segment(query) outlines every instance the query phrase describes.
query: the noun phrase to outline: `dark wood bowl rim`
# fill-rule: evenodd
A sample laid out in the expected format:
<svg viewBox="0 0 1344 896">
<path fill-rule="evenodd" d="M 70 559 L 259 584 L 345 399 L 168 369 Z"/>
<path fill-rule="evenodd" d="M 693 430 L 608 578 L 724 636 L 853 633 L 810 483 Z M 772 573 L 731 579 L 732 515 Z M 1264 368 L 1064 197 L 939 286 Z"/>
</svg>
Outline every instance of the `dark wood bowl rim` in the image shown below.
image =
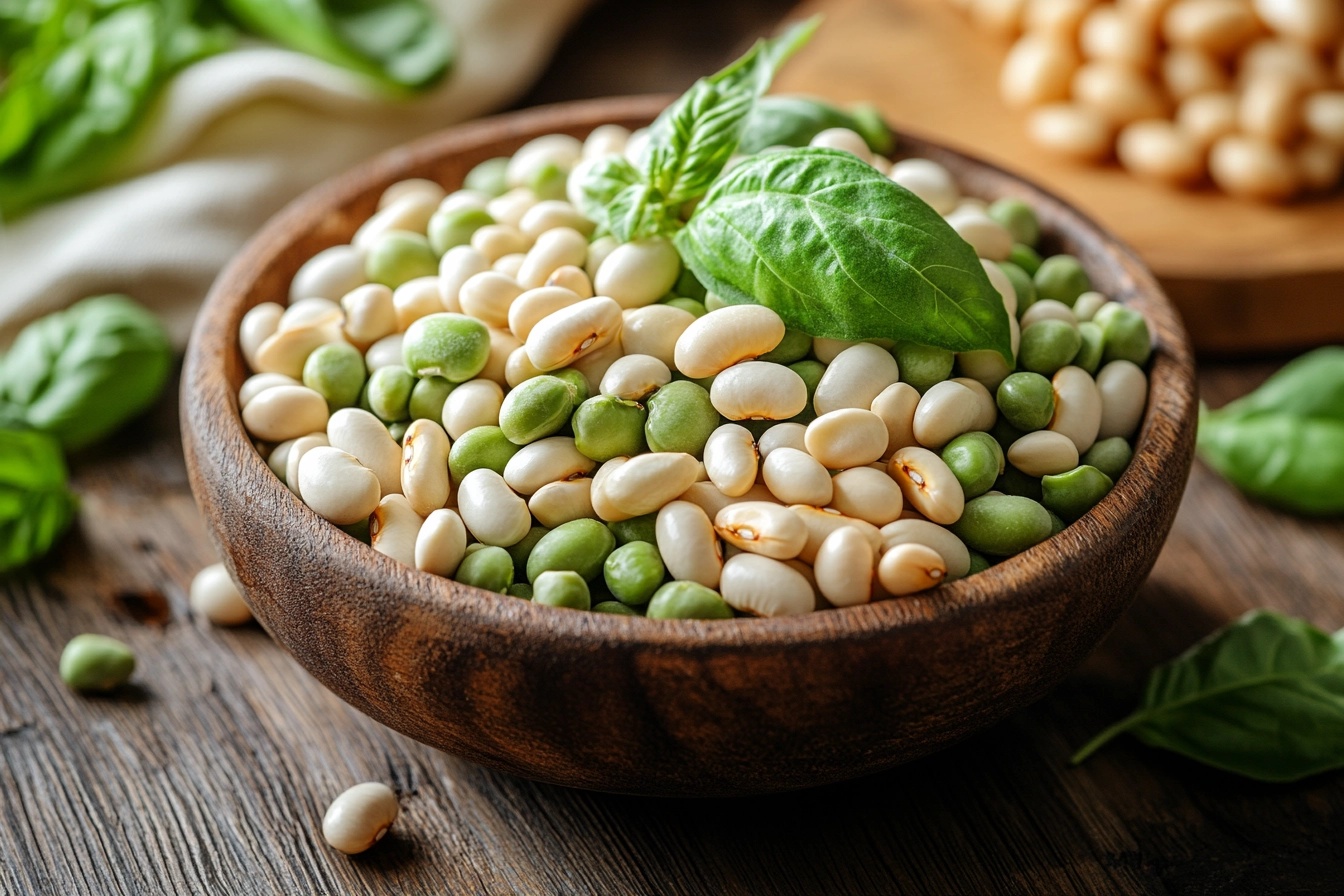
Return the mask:
<svg viewBox="0 0 1344 896">
<path fill-rule="evenodd" d="M 561 610 L 477 589 L 407 567 L 337 530 L 308 508 L 272 473 L 243 430 L 234 385 L 220 369 L 206 369 L 201 359 L 238 354 L 235 305 L 253 290 L 258 272 L 273 264 L 295 233 L 308 229 L 325 211 L 343 206 L 402 166 L 477 141 L 508 123 L 508 131 L 523 138 L 569 126 L 656 115 L 669 101 L 668 96 L 637 96 L 559 104 L 512 113 L 450 128 L 385 153 L 301 195 L 271 220 L 220 274 L 198 317 L 188 351 L 188 373 L 183 379 L 183 405 L 204 402 L 204 412 L 231 419 L 230 445 L 216 447 L 247 458 L 237 480 L 271 502 L 285 525 L 329 529 L 332 536 L 347 538 L 356 556 L 389 580 L 408 573 L 417 587 L 398 595 L 453 623 L 506 632 L 519 627 L 598 642 L 689 652 L 757 646 L 873 638 L 894 627 L 913 627 L 951 620 L 1013 602 L 1034 580 L 1089 562 L 1068 544 L 1118 537 L 1112 526 L 1147 492 L 1161 488 L 1164 468 L 1189 462 L 1178 455 L 1195 414 L 1194 368 L 1188 341 L 1177 314 L 1136 254 L 1062 199 L 990 163 L 903 132 L 896 134 L 899 148 L 913 155 L 957 155 L 1013 187 L 1015 193 L 1047 206 L 1076 233 L 1097 241 L 1134 277 L 1153 331 L 1178 334 L 1176 340 L 1157 344 L 1149 371 L 1149 400 L 1131 464 L 1110 493 L 1088 514 L 1054 537 L 979 574 L 909 597 L 782 618 L 737 618 L 730 620 L 663 620 Z M 287 296 L 259 298 L 287 303 Z"/>
</svg>

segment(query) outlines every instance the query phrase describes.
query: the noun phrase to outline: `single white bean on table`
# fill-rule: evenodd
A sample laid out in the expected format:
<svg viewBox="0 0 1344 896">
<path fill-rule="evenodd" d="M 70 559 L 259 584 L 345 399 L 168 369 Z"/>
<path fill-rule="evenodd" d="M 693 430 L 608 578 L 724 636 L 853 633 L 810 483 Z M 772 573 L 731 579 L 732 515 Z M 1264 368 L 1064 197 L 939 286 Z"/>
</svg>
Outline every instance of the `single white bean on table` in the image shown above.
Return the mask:
<svg viewBox="0 0 1344 896">
<path fill-rule="evenodd" d="M 794 341 L 776 310 L 756 304 L 728 304 L 698 289 L 670 240 L 649 237 L 624 244 L 595 231 L 574 203 L 576 177 L 609 154 L 638 154 L 646 135 L 604 125 L 584 142 L 556 135 L 530 141 L 509 158 L 500 195 L 412 180 L 392 185 L 350 243 L 319 252 L 294 275 L 287 301 L 256 305 L 239 322 L 239 346 L 250 373 L 237 394 L 242 423 L 276 474 L 315 512 L 391 558 L 437 576 L 475 581 L 467 556 L 488 545 L 508 548 L 519 571 L 546 531 L 573 533 L 570 550 L 592 578 L 595 605 L 622 590 L 602 562 L 616 542 L 649 541 L 661 563 L 663 579 L 711 588 L 735 614 L 774 617 L 898 598 L 972 574 L 1001 559 L 975 550 L 976 532 L 957 526 L 968 504 L 1016 494 L 1013 478 L 1059 476 L 1080 467 L 1094 441 L 1137 434 L 1148 402 L 1147 350 L 1135 344 L 1105 293 L 1094 288 L 1067 293 L 1014 264 L 1036 251 L 1020 244 L 1014 218 L 962 192 L 951 172 L 933 160 L 880 158 L 852 131 L 831 128 L 812 143 L 853 153 L 930 205 L 976 251 L 1009 319 L 1015 354 L 1024 328 L 1049 320 L 1102 340 L 1047 372 L 1049 406 L 1032 431 L 1017 430 L 1005 414 L 1025 414 L 1000 387 L 1016 368 L 994 351 L 961 352 L 935 383 L 893 341 L 813 338 L 787 358 L 769 359 Z M 436 219 L 479 222 L 438 255 L 437 273 L 396 282 L 370 280 L 370 253 L 388 233 L 434 234 Z M 395 795 L 372 788 L 336 801 L 327 839 L 346 852 L 366 848 L 395 817 Z M 453 381 L 403 376 L 417 346 L 412 323 L 446 313 L 475 320 L 476 335 L 445 337 Z M 1058 63 L 1042 41 L 1019 48 L 1005 69 L 1005 91 L 1027 102 L 1057 90 Z M 238 624 L 251 616 L 222 567 L 210 567 L 193 586 L 193 607 L 216 624 Z M 331 343 L 352 346 L 364 359 L 360 402 L 335 403 L 331 371 L 305 369 L 309 355 Z M 996 443 L 1003 477 L 970 493 L 976 455 Z M 1270 89 L 1262 87 L 1252 115 L 1266 134 L 1278 126 Z M 568 198 L 535 195 L 530 184 L 566 171 Z M 1329 130 L 1344 117 L 1322 99 L 1309 110 L 1315 128 Z M 512 391 L 526 388 L 528 399 L 505 402 Z"/>
</svg>

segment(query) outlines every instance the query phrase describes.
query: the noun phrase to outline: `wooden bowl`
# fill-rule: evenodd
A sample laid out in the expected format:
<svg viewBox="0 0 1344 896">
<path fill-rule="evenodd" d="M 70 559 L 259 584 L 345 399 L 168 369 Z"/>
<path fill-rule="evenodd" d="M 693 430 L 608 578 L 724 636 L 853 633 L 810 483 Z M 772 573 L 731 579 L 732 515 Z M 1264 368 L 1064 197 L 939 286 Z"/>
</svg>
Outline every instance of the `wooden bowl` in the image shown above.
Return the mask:
<svg viewBox="0 0 1344 896">
<path fill-rule="evenodd" d="M 491 767 L 538 780 L 605 791 L 666 795 L 748 794 L 820 785 L 885 769 L 952 743 L 1038 698 L 1078 664 L 1112 624 L 1150 570 L 1173 521 L 1191 463 L 1196 419 L 1192 353 L 1178 316 L 1134 254 L 1058 199 L 1003 171 L 912 137 L 901 137 L 901 150 L 946 164 L 972 196 L 1020 196 L 1035 205 L 1052 246 L 1082 258 L 1098 289 L 1144 312 L 1156 338 L 1149 403 L 1132 464 L 1103 502 L 1063 533 L 978 575 L 912 597 L 788 618 L 666 621 L 559 610 L 463 586 L 401 565 L 357 541 L 312 513 L 272 474 L 243 431 L 235 395 L 246 373 L 236 336 L 241 315 L 261 301 L 285 301 L 290 279 L 304 260 L 323 248 L 348 240 L 388 184 L 406 177 L 429 177 L 454 187 L 472 166 L 547 132 L 583 135 L 600 122 L 645 125 L 668 100 L 645 97 L 574 103 L 516 113 L 457 127 L 390 152 L 304 195 L 271 221 L 219 277 L 197 321 L 182 382 L 183 438 L 192 487 L 221 554 L 263 626 L 327 687 L 372 718 L 425 743 Z"/>
</svg>

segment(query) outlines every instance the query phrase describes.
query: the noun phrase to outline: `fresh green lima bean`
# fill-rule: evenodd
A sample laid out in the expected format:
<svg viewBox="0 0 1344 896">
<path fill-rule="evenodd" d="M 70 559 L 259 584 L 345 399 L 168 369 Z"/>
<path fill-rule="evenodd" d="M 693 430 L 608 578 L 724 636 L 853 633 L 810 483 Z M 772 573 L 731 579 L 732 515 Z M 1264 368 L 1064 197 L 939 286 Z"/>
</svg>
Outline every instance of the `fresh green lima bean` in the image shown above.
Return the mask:
<svg viewBox="0 0 1344 896">
<path fill-rule="evenodd" d="M 60 677 L 65 684 L 74 690 L 84 692 L 108 692 L 116 689 L 129 680 L 136 667 L 135 653 L 121 641 L 100 634 L 81 634 L 70 640 L 61 654 L 59 665 Z"/>
<path fill-rule="evenodd" d="M 535 584 L 539 575 L 551 570 L 568 570 L 576 572 L 589 582 L 602 575 L 604 563 L 616 547 L 616 538 L 604 523 L 591 519 L 579 519 L 559 525 L 541 537 L 533 548 L 526 565 L 528 579 Z"/>
<path fill-rule="evenodd" d="M 656 591 L 646 608 L 646 617 L 657 619 L 726 619 L 733 618 L 733 611 L 718 592 L 696 582 L 684 581 L 675 581 L 664 584 Z"/>
<path fill-rule="evenodd" d="M 532 582 L 533 591 L 532 602 L 544 605 L 579 610 L 588 610 L 591 606 L 591 594 L 587 583 L 584 578 L 576 572 L 568 570 L 548 570 L 539 574 Z"/>
<path fill-rule="evenodd" d="M 577 390 L 572 384 L 556 376 L 542 375 L 524 381 L 506 393 L 500 412 L 500 427 L 509 440 L 519 445 L 525 445 L 555 433 L 569 422 L 574 406 Z"/>
<path fill-rule="evenodd" d="M 454 577 L 460 583 L 490 591 L 505 594 L 514 581 L 514 567 L 512 558 L 504 548 L 495 546 L 483 546 L 475 550 L 469 551 L 460 563 Z"/>
<path fill-rule="evenodd" d="M 646 541 L 632 541 L 613 550 L 606 559 L 603 571 L 606 584 L 612 595 L 625 605 L 636 606 L 647 604 L 663 581 L 666 570 L 656 546 Z"/>
<path fill-rule="evenodd" d="M 1105 496 L 1113 486 L 1112 480 L 1094 466 L 1081 465 L 1065 473 L 1041 477 L 1042 501 L 1045 507 L 1063 519 L 1071 522 L 1081 517 Z"/>
</svg>

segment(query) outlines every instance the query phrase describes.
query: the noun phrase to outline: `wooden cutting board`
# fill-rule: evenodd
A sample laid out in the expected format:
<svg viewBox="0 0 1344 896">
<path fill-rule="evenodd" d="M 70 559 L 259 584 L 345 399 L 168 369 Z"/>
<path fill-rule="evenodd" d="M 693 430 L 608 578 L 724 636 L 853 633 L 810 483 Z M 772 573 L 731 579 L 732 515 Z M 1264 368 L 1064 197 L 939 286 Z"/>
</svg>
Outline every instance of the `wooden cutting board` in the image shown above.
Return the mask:
<svg viewBox="0 0 1344 896">
<path fill-rule="evenodd" d="M 1211 190 L 1184 192 L 1138 181 L 1115 166 L 1097 168 L 1069 162 L 1039 151 L 1026 139 L 1023 118 L 1000 104 L 997 92 L 998 74 L 1008 43 L 977 30 L 945 0 L 809 0 L 798 9 L 798 16 L 824 13 L 825 21 L 808 46 L 783 70 L 774 90 L 810 93 L 841 102 L 868 101 L 878 106 L 893 125 L 949 144 L 1026 175 L 1069 200 L 1133 246 L 1147 262 L 1181 310 L 1197 348 L 1204 354 L 1233 355 L 1294 350 L 1327 342 L 1344 342 L 1344 194 L 1285 206 L 1267 205 L 1229 198 Z"/>
</svg>

